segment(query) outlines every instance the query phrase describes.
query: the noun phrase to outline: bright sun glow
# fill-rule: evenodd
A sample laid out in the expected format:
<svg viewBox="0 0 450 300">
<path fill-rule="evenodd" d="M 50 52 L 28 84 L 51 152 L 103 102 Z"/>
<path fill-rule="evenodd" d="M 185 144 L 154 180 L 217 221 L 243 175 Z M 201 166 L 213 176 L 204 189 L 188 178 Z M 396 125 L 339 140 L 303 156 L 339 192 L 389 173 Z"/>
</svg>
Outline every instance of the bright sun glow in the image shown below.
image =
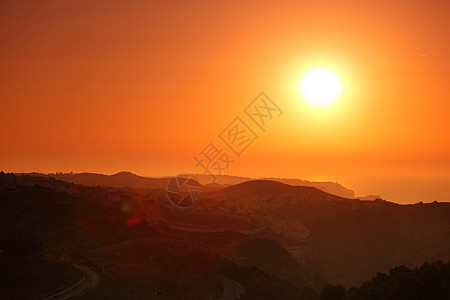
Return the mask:
<svg viewBox="0 0 450 300">
<path fill-rule="evenodd" d="M 306 73 L 300 81 L 299 90 L 301 96 L 309 105 L 319 108 L 328 107 L 337 101 L 341 95 L 343 90 L 343 83 L 337 73 L 332 70 L 325 68 L 314 68 Z"/>
</svg>

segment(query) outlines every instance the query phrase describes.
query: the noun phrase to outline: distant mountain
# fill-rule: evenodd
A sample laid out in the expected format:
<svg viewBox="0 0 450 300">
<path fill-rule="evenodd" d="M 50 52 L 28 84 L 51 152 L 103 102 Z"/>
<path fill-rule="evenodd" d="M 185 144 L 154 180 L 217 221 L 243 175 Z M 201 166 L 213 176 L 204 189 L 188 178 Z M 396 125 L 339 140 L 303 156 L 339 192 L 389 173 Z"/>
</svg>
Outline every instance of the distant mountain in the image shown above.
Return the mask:
<svg viewBox="0 0 450 300">
<path fill-rule="evenodd" d="M 38 176 L 53 177 L 59 180 L 89 186 L 100 186 L 123 187 L 135 187 L 158 188 L 166 189 L 169 178 L 150 178 L 139 176 L 130 172 L 120 172 L 112 175 L 106 175 L 94 173 L 58 173 L 54 174 L 28 173 L 32 176 Z"/>
<path fill-rule="evenodd" d="M 144 177 L 128 172 L 121 172 L 111 175 L 107 175 L 92 173 L 58 173 L 54 174 L 28 173 L 32 176 L 50 176 L 62 181 L 91 186 L 133 187 L 154 188 L 160 188 L 165 189 L 171 177 L 151 178 L 153 177 Z M 344 187 L 338 183 L 330 182 L 314 182 L 296 179 L 272 178 L 264 178 L 264 180 L 270 180 L 284 183 L 289 185 L 300 186 L 308 186 L 315 187 L 325 192 L 343 197 L 350 198 L 354 198 L 354 192 Z M 232 176 L 226 175 L 217 175 L 214 183 L 210 175 L 194 174 L 200 183 L 205 186 L 205 191 L 210 191 L 219 189 L 228 186 L 250 181 L 255 179 L 247 177 Z"/>
<path fill-rule="evenodd" d="M 361 200 L 365 200 L 372 201 L 377 199 L 381 199 L 381 196 L 379 195 L 368 195 L 364 196 L 361 196 L 355 197 Z"/>
</svg>

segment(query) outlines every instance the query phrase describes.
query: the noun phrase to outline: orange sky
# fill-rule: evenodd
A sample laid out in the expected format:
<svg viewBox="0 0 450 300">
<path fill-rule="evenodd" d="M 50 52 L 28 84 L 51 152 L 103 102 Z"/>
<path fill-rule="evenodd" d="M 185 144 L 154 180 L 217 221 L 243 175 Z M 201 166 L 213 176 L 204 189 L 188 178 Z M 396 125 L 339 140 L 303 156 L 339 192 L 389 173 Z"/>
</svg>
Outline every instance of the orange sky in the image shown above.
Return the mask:
<svg viewBox="0 0 450 300">
<path fill-rule="evenodd" d="M 97 172 L 109 174 L 125 170 L 148 176 L 168 175 L 183 172 L 201 172 L 193 159 L 212 139 L 219 144 L 218 134 L 263 90 L 283 109 L 283 115 L 269 124 L 266 132 L 258 131 L 259 138 L 238 158 L 230 155 L 235 161 L 226 173 L 257 177 L 268 176 L 337 181 L 356 191 L 357 195 L 376 194 L 397 202 L 450 201 L 450 105 L 447 94 L 450 80 L 450 22 L 448 1 L 366 1 L 220 1 L 162 1 L 158 4 L 146 1 L 1 1 L 0 6 L 0 96 L 2 128 L 0 134 L 0 169 L 17 172 Z M 302 101 L 297 92 L 298 81 L 306 71 L 315 67 L 326 67 L 335 70 L 344 81 L 344 94 L 337 103 L 327 109 L 315 109 Z"/>
</svg>

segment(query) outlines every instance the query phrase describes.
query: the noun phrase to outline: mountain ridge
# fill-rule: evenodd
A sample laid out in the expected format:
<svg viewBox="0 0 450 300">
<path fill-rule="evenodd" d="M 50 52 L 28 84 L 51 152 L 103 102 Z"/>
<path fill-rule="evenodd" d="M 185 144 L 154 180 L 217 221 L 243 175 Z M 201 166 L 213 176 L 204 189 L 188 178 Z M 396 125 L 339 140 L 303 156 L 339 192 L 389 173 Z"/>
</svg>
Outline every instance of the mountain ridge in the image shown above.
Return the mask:
<svg viewBox="0 0 450 300">
<path fill-rule="evenodd" d="M 19 173 L 16 175 L 27 175 L 39 177 L 52 177 L 67 182 L 91 186 L 135 187 L 154 188 L 166 188 L 168 182 L 172 176 L 156 177 L 145 177 L 126 171 L 122 171 L 111 175 L 107 175 L 98 173 L 47 173 Z M 193 174 L 202 185 L 207 186 L 211 189 L 232 185 L 254 180 L 267 180 L 279 182 L 293 186 L 310 186 L 331 194 L 347 198 L 354 198 L 355 192 L 344 187 L 338 183 L 332 182 L 315 182 L 298 179 L 274 178 L 275 177 L 263 178 L 255 178 L 226 175 L 216 175 L 216 181 L 211 181 L 211 176 L 202 174 Z"/>
</svg>

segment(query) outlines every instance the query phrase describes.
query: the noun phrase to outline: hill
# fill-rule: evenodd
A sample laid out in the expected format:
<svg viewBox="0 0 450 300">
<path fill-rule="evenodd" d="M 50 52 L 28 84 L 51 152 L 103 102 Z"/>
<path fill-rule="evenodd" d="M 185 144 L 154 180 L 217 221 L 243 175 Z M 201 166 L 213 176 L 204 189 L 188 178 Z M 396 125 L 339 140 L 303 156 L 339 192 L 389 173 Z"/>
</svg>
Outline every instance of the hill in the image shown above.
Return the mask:
<svg viewBox="0 0 450 300">
<path fill-rule="evenodd" d="M 275 240 L 285 247 L 299 263 L 318 273 L 329 282 L 340 283 L 347 286 L 359 284 L 374 273 L 386 271 L 394 265 L 416 266 L 425 261 L 450 260 L 450 203 L 440 203 L 436 202 L 427 204 L 401 205 L 379 199 L 372 201 L 364 201 L 335 196 L 311 187 L 291 186 L 272 181 L 250 181 L 207 194 L 203 202 L 219 203 L 228 211 L 251 216 L 252 220 L 265 228 L 258 236 Z"/>
<path fill-rule="evenodd" d="M 54 173 L 50 174 L 30 173 L 28 175 L 40 177 L 44 176 L 48 177 L 50 176 L 66 182 L 91 186 L 133 187 L 152 188 L 159 188 L 166 189 L 170 177 L 153 178 L 149 177 L 144 177 L 128 172 L 121 172 L 111 175 L 107 175 L 92 173 Z M 337 183 L 329 182 L 313 182 L 296 179 L 268 178 L 266 180 L 270 180 L 296 186 L 308 186 L 315 187 L 326 192 L 340 196 L 350 198 L 354 198 L 354 192 L 344 187 Z M 254 180 L 253 178 L 235 176 L 221 175 L 216 175 L 216 182 L 213 183 L 211 177 L 207 175 L 198 174 L 194 174 L 201 184 L 205 186 L 206 191 L 214 190 L 228 186 Z"/>
<path fill-rule="evenodd" d="M 94 298 L 108 298 L 119 295 L 125 297 L 134 293 L 141 295 L 176 292 L 188 299 L 203 299 L 195 290 L 201 290 L 210 295 L 220 295 L 221 281 L 216 274 L 226 275 L 227 271 L 245 287 L 257 294 L 258 284 L 242 275 L 255 276 L 255 280 L 272 280 L 277 283 L 269 293 L 284 286 L 289 289 L 291 297 L 306 286 L 318 291 L 329 283 L 348 287 L 361 284 L 379 272 L 386 272 L 396 264 L 414 268 L 426 261 L 450 261 L 450 203 L 439 203 L 400 205 L 382 200 L 364 201 L 336 196 L 312 187 L 292 186 L 275 181 L 263 180 L 250 181 L 204 193 L 204 197 L 190 210 L 175 209 L 167 200 L 163 189 L 133 188 L 76 185 L 45 177 L 4 175 L 6 183 L 0 191 L 0 233 L 1 245 L 0 264 L 8 264 L 5 254 L 9 255 L 21 245 L 42 245 L 36 251 L 42 259 L 40 265 L 55 272 L 49 277 L 67 278 L 66 285 L 74 283 L 70 263 L 84 264 L 100 275 L 103 288 L 92 290 L 90 296 Z M 49 289 L 38 293 L 43 297 L 55 291 L 53 285 L 45 283 Z M 58 264 L 64 264 L 58 271 L 53 268 Z M 43 274 L 38 270 L 33 270 L 37 276 Z M 14 233 L 23 233 L 15 238 Z"/>
</svg>

